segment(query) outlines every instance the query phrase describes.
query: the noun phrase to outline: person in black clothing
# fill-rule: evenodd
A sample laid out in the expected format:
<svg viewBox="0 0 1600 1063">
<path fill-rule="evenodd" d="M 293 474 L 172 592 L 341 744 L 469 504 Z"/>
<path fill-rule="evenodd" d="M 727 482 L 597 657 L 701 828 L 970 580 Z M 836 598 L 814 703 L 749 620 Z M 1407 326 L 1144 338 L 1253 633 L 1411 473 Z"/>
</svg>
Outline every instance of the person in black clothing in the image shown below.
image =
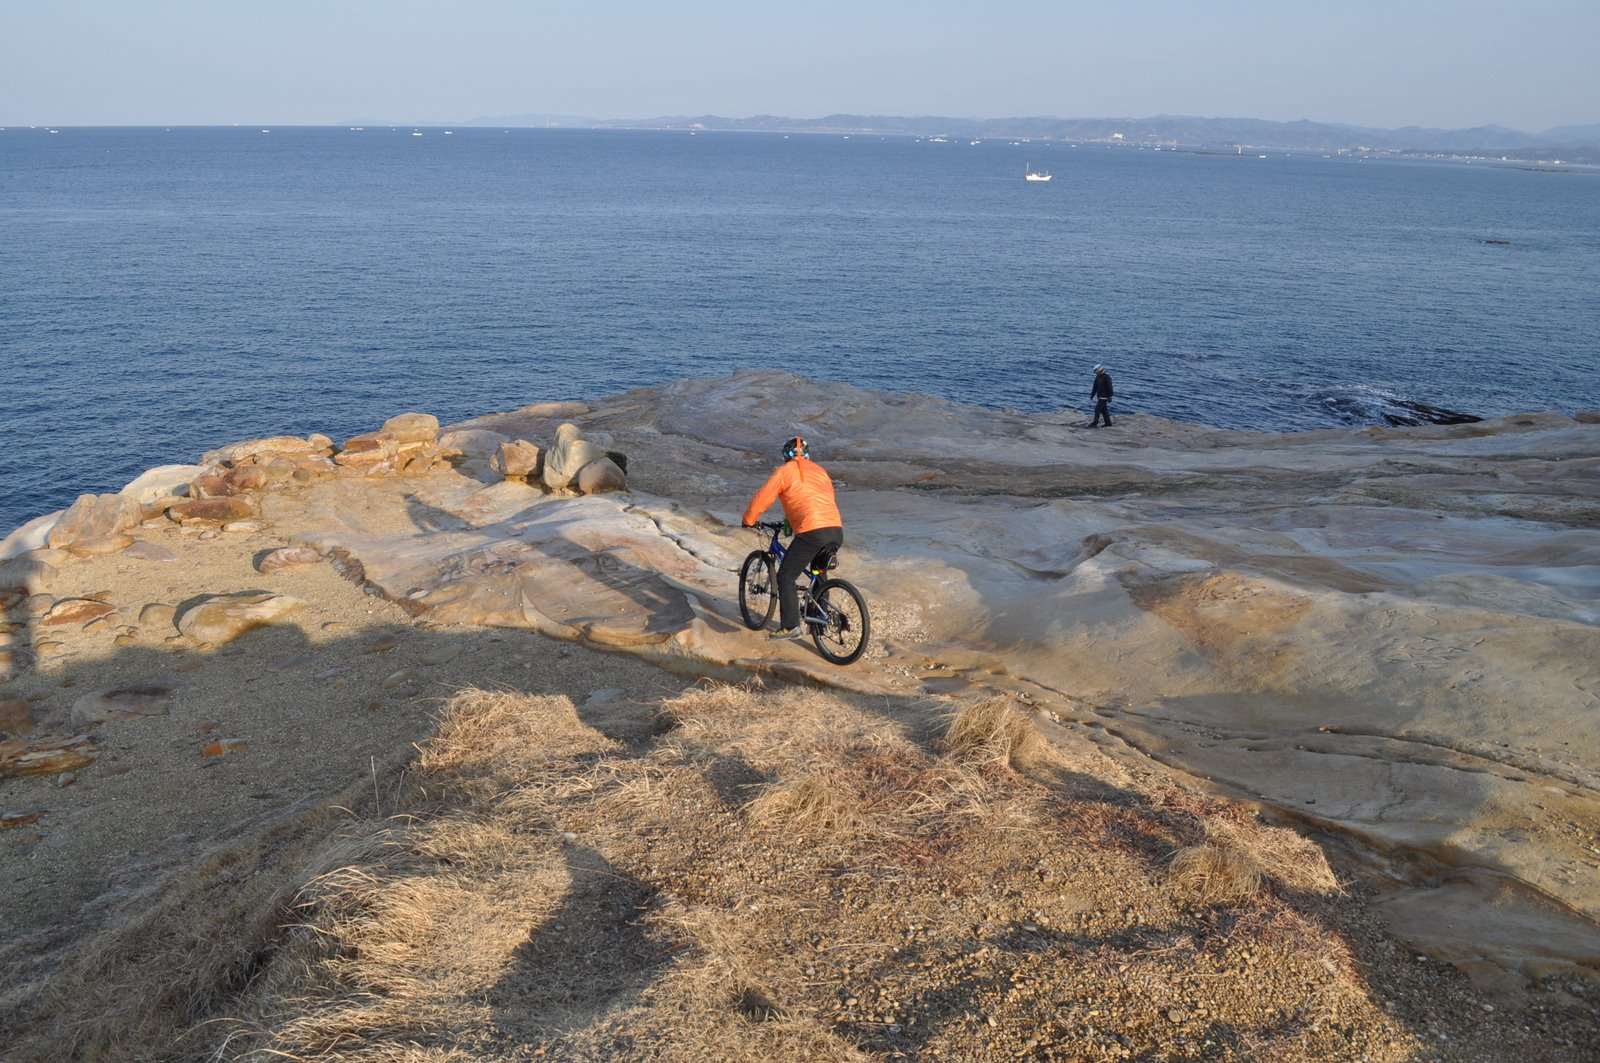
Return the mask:
<svg viewBox="0 0 1600 1063">
<path fill-rule="evenodd" d="M 1090 398 L 1095 401 L 1094 416 L 1090 427 L 1098 427 L 1102 416 L 1107 427 L 1111 426 L 1112 422 L 1109 410 L 1109 404 L 1113 396 L 1112 378 L 1102 365 L 1096 364 L 1093 369 L 1094 379 Z"/>
</svg>

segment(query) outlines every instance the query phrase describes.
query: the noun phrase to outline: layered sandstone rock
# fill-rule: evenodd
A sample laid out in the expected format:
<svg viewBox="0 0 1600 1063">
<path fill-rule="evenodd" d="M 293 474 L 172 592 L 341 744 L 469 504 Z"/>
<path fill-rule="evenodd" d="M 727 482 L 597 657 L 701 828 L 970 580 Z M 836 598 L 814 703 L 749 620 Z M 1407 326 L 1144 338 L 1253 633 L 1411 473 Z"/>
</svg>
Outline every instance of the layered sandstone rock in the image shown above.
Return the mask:
<svg viewBox="0 0 1600 1063">
<path fill-rule="evenodd" d="M 527 481 L 538 479 L 543 471 L 543 452 L 537 445 L 527 440 L 505 440 L 496 449 L 491 462 L 491 469 L 505 478 Z"/>
<path fill-rule="evenodd" d="M 143 512 L 137 500 L 124 494 L 84 494 L 63 513 L 50 529 L 45 538 L 49 547 L 62 548 L 78 541 L 115 535 L 137 525 L 143 518 Z"/>
<path fill-rule="evenodd" d="M 223 485 L 242 465 L 266 470 L 266 482 L 239 494 L 169 503 L 170 508 L 256 500 L 259 525 L 338 569 L 430 622 L 533 628 L 716 674 L 790 676 L 882 693 L 1007 692 L 1036 708 L 1040 726 L 1074 732 L 1135 765 L 1154 762 L 1320 830 L 1339 832 L 1408 869 L 1449 868 L 1449 880 L 1373 902 L 1400 929 L 1466 965 L 1488 959 L 1518 967 L 1600 960 L 1600 866 L 1579 840 L 1600 827 L 1600 733 L 1592 725 L 1600 663 L 1600 424 L 1548 413 L 1452 427 L 1337 430 L 1285 436 L 1215 431 L 1134 414 L 1091 434 L 1078 413 L 1023 415 L 759 372 L 643 390 L 592 405 L 551 404 L 483 418 L 430 439 L 425 414 L 350 439 L 334 464 L 308 439 L 300 450 L 227 451 L 213 462 Z M 737 608 L 737 566 L 762 541 L 737 526 L 745 502 L 771 470 L 772 425 L 803 431 L 837 484 L 848 537 L 838 574 L 862 587 L 876 631 L 868 656 L 847 670 L 825 665 L 806 644 L 772 645 L 744 627 Z M 189 607 L 177 622 L 189 639 L 217 645 L 296 606 L 271 595 L 240 593 Z M 42 616 L 61 605 L 43 591 L 53 568 L 94 563 L 27 547 L 0 568 L 13 616 Z M 530 483 L 488 476 L 485 463 L 513 441 L 549 441 Z M 73 526 L 87 529 L 103 504 L 89 495 Z M 146 607 L 151 629 L 172 624 L 171 606 Z M 416 685 L 403 666 L 389 675 L 398 691 Z M 72 647 L 39 639 L 40 657 Z M 1474 925 L 1476 944 L 1445 924 Z"/>
</svg>

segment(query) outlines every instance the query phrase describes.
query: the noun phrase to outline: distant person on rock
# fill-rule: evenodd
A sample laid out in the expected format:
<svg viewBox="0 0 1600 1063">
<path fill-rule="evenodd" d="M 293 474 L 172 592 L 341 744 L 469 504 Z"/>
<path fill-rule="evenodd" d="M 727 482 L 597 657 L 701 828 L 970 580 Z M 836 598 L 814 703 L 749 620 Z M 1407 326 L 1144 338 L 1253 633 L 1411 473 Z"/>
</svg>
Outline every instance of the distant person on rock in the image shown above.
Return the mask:
<svg viewBox="0 0 1600 1063">
<path fill-rule="evenodd" d="M 779 629 L 767 635 L 771 640 L 800 637 L 797 578 L 823 549 L 843 546 L 842 520 L 836 504 L 832 479 L 824 468 L 810 460 L 807 440 L 797 436 L 783 442 L 780 452 L 785 462 L 777 468 L 753 497 L 743 515 L 742 522 L 745 527 L 752 527 L 775 500 L 781 502 L 785 517 L 794 534 L 777 574 L 780 603 Z"/>
<path fill-rule="evenodd" d="M 1113 425 L 1109 410 L 1109 405 L 1113 397 L 1113 389 L 1112 378 L 1103 365 L 1097 364 L 1093 367 L 1094 378 L 1091 393 L 1091 399 L 1096 402 L 1091 427 L 1098 427 L 1102 416 L 1106 427 Z"/>
</svg>

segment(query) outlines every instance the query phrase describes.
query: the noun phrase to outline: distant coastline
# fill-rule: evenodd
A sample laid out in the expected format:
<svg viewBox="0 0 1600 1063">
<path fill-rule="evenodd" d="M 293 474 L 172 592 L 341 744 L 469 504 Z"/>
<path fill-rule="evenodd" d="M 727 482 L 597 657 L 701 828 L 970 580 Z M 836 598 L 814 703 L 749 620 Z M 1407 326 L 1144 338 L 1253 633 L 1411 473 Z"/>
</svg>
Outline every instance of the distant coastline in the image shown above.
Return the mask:
<svg viewBox="0 0 1600 1063">
<path fill-rule="evenodd" d="M 1182 116 L 1071 118 L 1041 117 L 979 118 L 837 114 L 811 119 L 764 115 L 739 118 L 714 115 L 653 117 L 641 119 L 598 119 L 567 115 L 525 114 L 471 119 L 457 124 L 467 127 L 634 129 L 703 131 L 861 134 L 1026 139 L 1198 150 L 1219 149 L 1328 152 L 1354 154 L 1443 155 L 1517 162 L 1600 165 L 1600 123 L 1562 126 L 1534 134 L 1492 125 L 1452 130 L 1417 127 L 1383 129 L 1307 121 L 1277 122 L 1255 119 Z"/>
</svg>

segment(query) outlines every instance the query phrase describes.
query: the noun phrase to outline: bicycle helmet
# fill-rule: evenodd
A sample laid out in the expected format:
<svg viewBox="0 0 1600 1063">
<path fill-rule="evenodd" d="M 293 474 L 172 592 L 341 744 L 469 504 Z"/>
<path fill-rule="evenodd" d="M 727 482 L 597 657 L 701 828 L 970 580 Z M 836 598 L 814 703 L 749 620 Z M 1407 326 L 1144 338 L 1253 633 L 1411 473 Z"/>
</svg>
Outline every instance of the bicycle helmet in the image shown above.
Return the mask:
<svg viewBox="0 0 1600 1063">
<path fill-rule="evenodd" d="M 785 441 L 781 448 L 781 454 L 786 461 L 799 457 L 809 457 L 809 445 L 803 437 L 796 436 Z"/>
</svg>

